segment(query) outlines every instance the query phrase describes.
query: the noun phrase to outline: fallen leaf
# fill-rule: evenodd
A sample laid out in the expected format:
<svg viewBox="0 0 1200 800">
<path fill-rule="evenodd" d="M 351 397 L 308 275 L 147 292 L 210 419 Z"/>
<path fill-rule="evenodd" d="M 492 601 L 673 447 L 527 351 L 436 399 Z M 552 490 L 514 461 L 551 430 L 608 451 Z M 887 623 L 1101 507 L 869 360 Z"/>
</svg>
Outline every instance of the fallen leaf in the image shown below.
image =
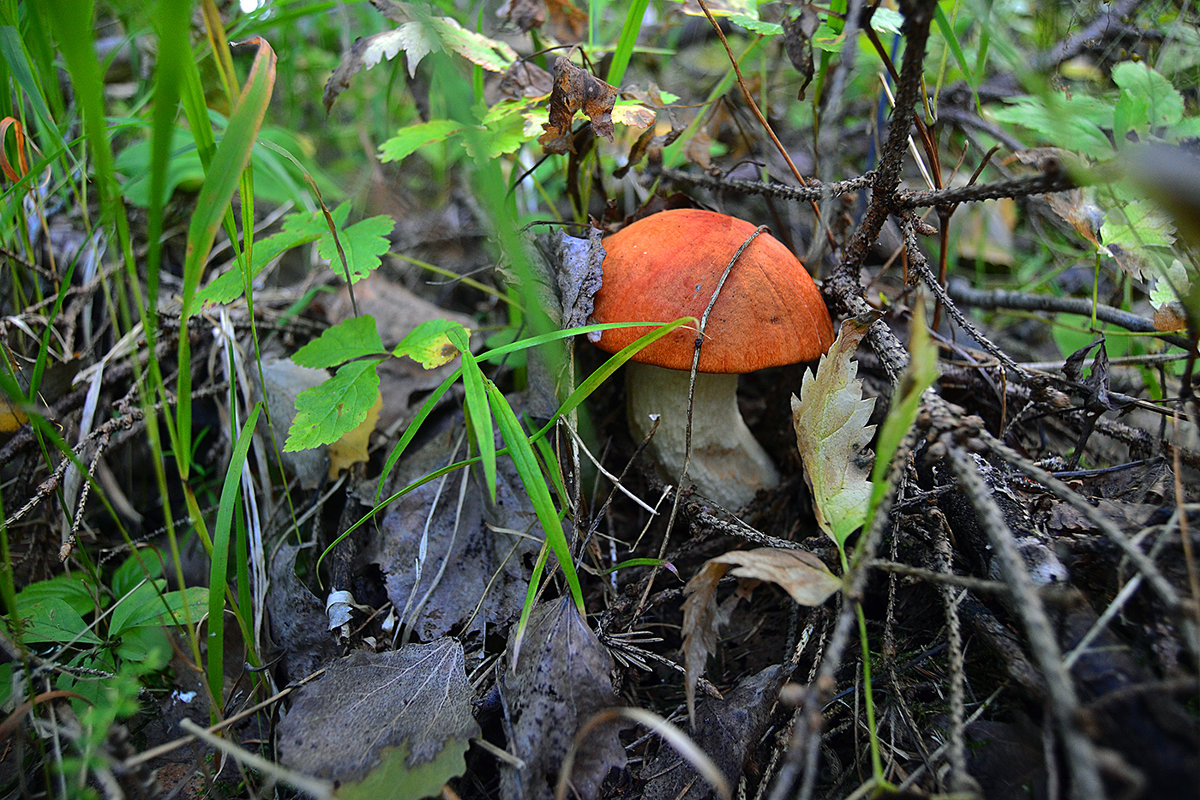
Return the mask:
<svg viewBox="0 0 1200 800">
<path fill-rule="evenodd" d="M 544 133 L 538 139 L 547 153 L 560 154 L 574 151 L 571 133 L 571 123 L 576 112 L 582 110 L 589 118 L 596 134 L 612 140 L 614 128 L 611 116 L 617 96 L 617 90 L 613 87 L 573 64 L 567 58 L 557 57 L 554 66 L 554 84 L 550 99 L 549 122 L 543 124 Z"/>
<path fill-rule="evenodd" d="M 518 98 L 538 98 L 547 96 L 552 92 L 554 82 L 551 74 L 530 61 L 521 60 L 516 62 L 507 70 L 502 75 L 498 85 L 499 91 L 507 97 Z"/>
<path fill-rule="evenodd" d="M 782 21 L 785 51 L 790 61 L 802 78 L 802 82 L 797 94 L 797 100 L 803 100 L 807 88 L 814 76 L 814 64 L 812 44 L 812 38 L 820 24 L 820 19 L 813 5 L 807 3 L 799 8 L 799 13 L 793 17 L 789 12 Z"/>
<path fill-rule="evenodd" d="M 270 589 L 266 598 L 272 637 L 282 652 L 284 676 L 287 681 L 299 681 L 335 659 L 338 654 L 338 645 L 328 629 L 322 603 L 295 574 L 295 563 L 300 547 L 284 543 L 272 558 L 270 569 Z"/>
<path fill-rule="evenodd" d="M 483 632 L 488 625 L 505 625 L 520 613 L 528 583 L 524 559 L 536 555 L 540 542 L 524 532 L 541 533 L 527 495 L 522 491 L 510 458 L 497 459 L 497 501 L 494 506 L 487 502 L 481 480 L 463 472 L 419 486 L 392 503 L 380 521 L 378 534 L 365 546 L 364 557 L 381 569 L 387 594 L 401 615 L 401 625 L 410 627 L 415 636 L 428 641 L 453 630 L 464 637 Z M 384 493 L 390 494 L 463 456 L 453 449 L 458 433 L 452 429 L 401 460 Z M 468 480 L 464 490 L 458 482 Z"/>
<path fill-rule="evenodd" d="M 562 763 L 580 727 L 595 713 L 620 704 L 611 684 L 612 658 L 568 597 L 537 604 L 531 613 L 517 662 L 502 676 L 502 697 L 512 721 L 512 737 L 508 749 L 525 764 L 522 769 L 505 768 L 501 776 L 501 795 L 509 800 L 549 800 Z M 618 736 L 619 722 L 594 729 L 577 751 L 569 781 L 577 797 L 594 798 L 609 769 L 625 767 L 625 750 Z"/>
<path fill-rule="evenodd" d="M 544 0 L 547 12 L 547 23 L 544 29 L 556 40 L 562 44 L 575 44 L 583 40 L 587 32 L 588 15 L 568 0 Z"/>
<path fill-rule="evenodd" d="M 515 26 L 517 30 L 524 33 L 543 24 L 546 18 L 546 8 L 543 0 L 506 0 L 496 13 L 498 18 Z"/>
<path fill-rule="evenodd" d="M 737 595 L 723 608 L 717 604 L 716 595 L 718 582 L 728 571 L 732 576 L 744 579 L 739 588 L 747 597 L 759 581 L 774 583 L 787 591 L 797 604 L 812 607 L 819 606 L 841 588 L 841 581 L 833 575 L 817 556 L 802 550 L 774 548 L 759 548 L 748 551 L 732 551 L 707 561 L 684 588 L 683 627 L 687 701 L 690 719 L 695 719 L 694 695 L 696 682 L 702 676 L 708 655 L 715 650 L 719 628 L 723 625 L 741 595 Z"/>
<path fill-rule="evenodd" d="M 447 780 L 463 773 L 469 740 L 480 732 L 471 712 L 472 693 L 466 679 L 462 646 L 455 640 L 446 638 L 425 644 L 411 644 L 394 651 L 379 653 L 357 652 L 328 666 L 324 676 L 298 690 L 292 705 L 279 727 L 280 762 L 302 773 L 339 782 L 338 797 L 361 797 L 380 782 L 370 777 L 382 768 L 390 776 L 387 797 L 417 799 L 438 793 Z M 363 791 L 356 791 L 347 784 L 364 784 Z"/>
<path fill-rule="evenodd" d="M 738 786 L 748 759 L 760 745 L 785 676 L 783 666 L 772 665 L 744 679 L 723 698 L 706 697 L 698 705 L 695 722 L 691 732 L 692 738 L 712 760 L 731 786 Z M 643 769 L 642 774 L 647 780 L 641 800 L 673 800 L 680 797 L 696 800 L 717 797 L 712 789 L 701 777 L 697 770 L 673 748 L 663 746 Z"/>
<path fill-rule="evenodd" d="M 792 397 L 793 420 L 799 453 L 805 468 L 805 477 L 812 491 L 818 523 L 840 548 L 851 534 L 863 523 L 870 499 L 871 489 L 866 470 L 857 464 L 859 453 L 872 438 L 876 426 L 867 424 L 874 406 L 874 398 L 862 399 L 862 380 L 856 379 L 857 363 L 853 357 L 867 328 L 853 319 L 845 320 L 831 349 L 822 356 L 815 374 L 808 369 L 802 383 L 800 398 Z"/>
</svg>

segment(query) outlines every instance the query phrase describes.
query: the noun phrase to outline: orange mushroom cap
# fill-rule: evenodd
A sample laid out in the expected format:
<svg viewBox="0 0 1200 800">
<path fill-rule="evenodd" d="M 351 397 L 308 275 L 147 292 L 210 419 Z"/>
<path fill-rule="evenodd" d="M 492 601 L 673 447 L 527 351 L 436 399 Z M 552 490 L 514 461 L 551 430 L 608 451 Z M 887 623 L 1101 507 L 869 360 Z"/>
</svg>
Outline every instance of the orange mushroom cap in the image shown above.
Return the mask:
<svg viewBox="0 0 1200 800">
<path fill-rule="evenodd" d="M 690 315 L 700 320 L 732 256 L 757 227 L 753 223 L 729 216 L 699 209 L 676 209 L 652 214 L 604 239 L 603 283 L 595 298 L 593 318 L 596 322 L 668 322 Z M 745 373 L 764 368 L 815 360 L 833 344 L 834 332 L 829 313 L 816 286 L 800 261 L 779 241 L 765 233 L 756 238 L 735 263 L 708 320 L 698 370 L 710 373 Z M 681 327 L 634 355 L 636 361 L 673 369 L 691 369 L 696 331 Z M 634 327 L 603 331 L 597 346 L 615 353 L 652 329 Z"/>
</svg>

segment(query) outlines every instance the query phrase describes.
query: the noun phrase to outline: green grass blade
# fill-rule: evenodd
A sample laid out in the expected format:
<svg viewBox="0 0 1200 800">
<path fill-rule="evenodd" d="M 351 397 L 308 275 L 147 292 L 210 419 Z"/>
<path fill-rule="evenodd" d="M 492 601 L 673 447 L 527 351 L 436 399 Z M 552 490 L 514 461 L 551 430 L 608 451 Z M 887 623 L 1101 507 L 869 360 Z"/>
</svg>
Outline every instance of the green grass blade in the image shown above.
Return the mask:
<svg viewBox="0 0 1200 800">
<path fill-rule="evenodd" d="M 484 385 L 485 378 L 476 359 L 470 350 L 466 335 L 461 329 L 454 329 L 448 333 L 451 342 L 458 348 L 461 354 L 465 409 L 474 431 L 488 494 L 492 502 L 496 502 L 497 480 L 496 451 L 492 418 Z"/>
<path fill-rule="evenodd" d="M 626 70 L 640 31 L 649 0 L 634 0 L 627 12 L 618 42 L 612 58 L 606 80 L 610 85 L 619 86 Z"/>
<path fill-rule="evenodd" d="M 228 578 L 229 547 L 236 501 L 241 489 L 241 476 L 262 404 L 255 405 L 239 433 L 223 483 L 213 535 L 213 546 L 211 554 L 209 584 L 207 679 L 214 702 L 214 709 L 219 709 L 222 701 L 223 671 L 224 616 L 226 589 Z"/>
<path fill-rule="evenodd" d="M 586 614 L 581 587 L 558 512 L 554 505 L 548 488 L 529 439 L 504 395 L 490 380 L 486 384 L 490 403 L 503 439 L 545 534 L 546 541 L 558 560 L 576 606 L 581 614 Z"/>
<path fill-rule="evenodd" d="M 234 192 L 248 163 L 275 84 L 276 55 L 265 40 L 256 38 L 259 50 L 246 83 L 202 185 L 188 231 L 181 310 L 181 325 L 185 327 L 192 313 L 204 266 L 221 222 L 230 205 Z M 189 336 L 180 335 L 178 359 L 179 366 L 177 418 L 178 447 L 187 447 L 191 439 L 191 389 Z M 181 476 L 186 479 L 189 467 L 185 458 L 179 461 Z"/>
</svg>

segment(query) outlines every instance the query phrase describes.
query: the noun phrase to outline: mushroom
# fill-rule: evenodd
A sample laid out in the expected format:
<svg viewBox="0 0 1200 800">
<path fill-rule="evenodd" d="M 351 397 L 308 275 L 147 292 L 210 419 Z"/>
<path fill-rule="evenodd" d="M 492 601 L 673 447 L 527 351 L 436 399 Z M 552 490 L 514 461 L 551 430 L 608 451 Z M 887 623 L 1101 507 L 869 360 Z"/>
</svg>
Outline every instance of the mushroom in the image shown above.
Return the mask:
<svg viewBox="0 0 1200 800">
<path fill-rule="evenodd" d="M 737 375 L 769 367 L 815 360 L 831 346 L 834 336 L 831 319 L 819 292 L 802 264 L 782 243 L 763 232 L 742 252 L 721 289 L 706 326 L 696 377 L 692 419 L 691 457 L 687 477 L 702 494 L 731 509 L 746 505 L 759 489 L 778 485 L 779 473 L 766 452 L 750 433 L 737 407 Z M 660 212 L 643 218 L 604 239 L 603 283 L 596 295 L 593 319 L 597 322 L 670 322 L 686 315 L 701 319 L 731 258 L 757 228 L 750 222 L 705 210 L 683 209 Z M 675 330 L 637 353 L 626 369 L 627 410 L 632 430 L 643 439 L 651 430 L 653 413 L 661 420 L 650 446 L 665 477 L 677 481 L 684 465 L 689 384 L 697 330 L 687 327 Z M 604 330 L 596 344 L 605 351 L 615 353 L 652 329 L 643 327 Z"/>
</svg>

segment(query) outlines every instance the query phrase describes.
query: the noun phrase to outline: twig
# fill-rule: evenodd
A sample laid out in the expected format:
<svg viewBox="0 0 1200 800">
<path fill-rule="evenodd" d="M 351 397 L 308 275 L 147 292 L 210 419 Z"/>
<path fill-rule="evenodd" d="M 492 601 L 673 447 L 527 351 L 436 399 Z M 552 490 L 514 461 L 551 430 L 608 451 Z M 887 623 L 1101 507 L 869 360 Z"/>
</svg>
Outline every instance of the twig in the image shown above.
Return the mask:
<svg viewBox="0 0 1200 800">
<path fill-rule="evenodd" d="M 1158 334 L 1158 338 L 1189 351 L 1194 350 L 1194 345 L 1185 337 L 1170 333 L 1164 334 L 1158 332 L 1151 320 L 1111 306 L 1093 303 L 1091 299 L 1036 295 L 1006 290 L 979 290 L 969 285 L 965 280 L 955 279 L 950 282 L 948 289 L 951 298 L 964 305 L 988 310 L 1001 309 L 1068 313 L 1083 316 L 1091 316 L 1094 308 L 1096 320 L 1114 324 L 1133 332 Z"/>
<path fill-rule="evenodd" d="M 1097 755 L 1092 742 L 1079 727 L 1078 718 L 1081 708 L 1062 658 L 1049 618 L 1035 591 L 1032 579 L 1016 547 L 1012 532 L 972 459 L 951 441 L 948 433 L 944 439 L 954 472 L 993 548 L 993 556 L 1014 593 L 1012 606 L 1021 619 L 1030 643 L 1032 654 L 1044 678 L 1051 711 L 1062 738 L 1072 779 L 1071 794 L 1078 800 L 1106 797 L 1100 776 Z"/>
</svg>

